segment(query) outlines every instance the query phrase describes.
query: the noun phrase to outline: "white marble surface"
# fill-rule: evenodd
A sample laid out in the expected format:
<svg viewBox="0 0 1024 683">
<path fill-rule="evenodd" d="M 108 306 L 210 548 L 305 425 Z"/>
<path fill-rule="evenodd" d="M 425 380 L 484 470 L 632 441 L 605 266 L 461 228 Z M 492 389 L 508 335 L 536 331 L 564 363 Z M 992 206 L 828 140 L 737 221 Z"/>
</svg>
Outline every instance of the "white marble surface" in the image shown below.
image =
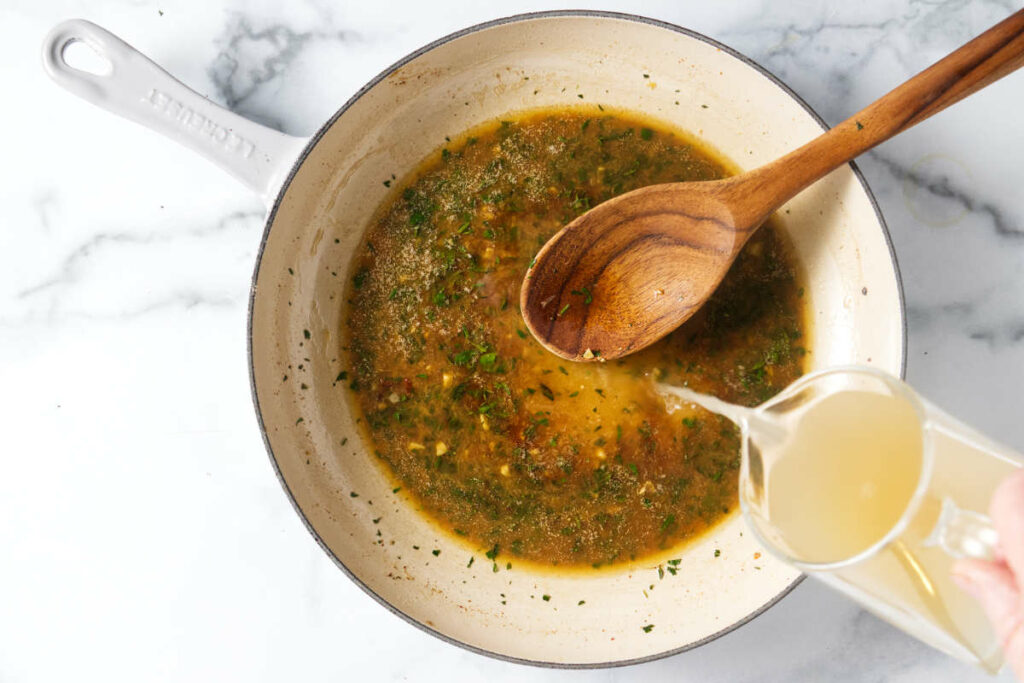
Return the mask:
<svg viewBox="0 0 1024 683">
<path fill-rule="evenodd" d="M 551 671 L 512 666 L 446 645 L 389 614 L 346 579 L 312 541 L 292 510 L 267 462 L 250 402 L 245 352 L 246 293 L 264 212 L 258 201 L 225 175 L 159 137 L 78 100 L 48 82 L 39 66 L 38 45 L 49 26 L 70 15 L 88 18 L 116 32 L 208 97 L 293 134 L 308 134 L 369 78 L 411 50 L 452 30 L 509 13 L 554 7 L 545 3 L 513 0 L 497 10 L 478 3 L 233 0 L 6 0 L 0 8 L 0 78 L 6 93 L 0 115 L 0 421 L 4 433 L 0 507 L 0 681 L 412 680 L 667 681 L 982 681 L 988 677 L 926 648 L 809 580 L 756 621 L 696 651 L 641 666 L 605 671 Z M 1024 381 L 1024 206 L 1021 202 L 1024 74 L 1019 72 L 867 156 L 860 164 L 888 219 L 903 273 L 910 319 L 909 378 L 922 392 L 1000 440 L 1024 450 L 1018 397 Z M 589 7 L 632 11 L 688 26 L 731 45 L 774 70 L 832 124 L 1012 11 L 1021 3 L 974 0 L 851 3 L 843 0 L 587 3 Z"/>
</svg>

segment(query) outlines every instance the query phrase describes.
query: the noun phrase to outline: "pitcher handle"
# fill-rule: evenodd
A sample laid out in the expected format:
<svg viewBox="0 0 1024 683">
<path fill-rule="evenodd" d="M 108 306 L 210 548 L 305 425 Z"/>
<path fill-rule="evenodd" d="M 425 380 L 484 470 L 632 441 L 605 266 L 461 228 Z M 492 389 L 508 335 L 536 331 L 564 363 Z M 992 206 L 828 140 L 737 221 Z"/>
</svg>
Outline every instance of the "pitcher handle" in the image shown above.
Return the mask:
<svg viewBox="0 0 1024 683">
<path fill-rule="evenodd" d="M 939 517 L 933 530 L 923 542 L 926 547 L 939 547 L 949 555 L 957 559 L 966 558 L 989 560 L 995 559 L 999 538 L 991 519 L 987 515 L 959 508 L 949 497 L 943 500 Z"/>
</svg>

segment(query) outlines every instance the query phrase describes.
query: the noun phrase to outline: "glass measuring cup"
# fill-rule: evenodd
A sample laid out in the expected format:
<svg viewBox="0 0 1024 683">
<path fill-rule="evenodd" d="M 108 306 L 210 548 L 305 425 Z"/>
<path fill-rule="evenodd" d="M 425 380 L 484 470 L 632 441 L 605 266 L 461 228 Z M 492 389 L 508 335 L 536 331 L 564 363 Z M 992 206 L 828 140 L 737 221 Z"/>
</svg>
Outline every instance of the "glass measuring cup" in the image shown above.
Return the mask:
<svg viewBox="0 0 1024 683">
<path fill-rule="evenodd" d="M 1001 647 L 979 605 L 951 581 L 952 562 L 961 557 L 990 559 L 999 540 L 984 511 L 997 484 L 1022 464 L 1017 455 L 947 415 L 896 378 L 872 368 L 844 367 L 807 374 L 769 401 L 749 410 L 681 389 L 663 387 L 665 391 L 735 420 L 743 434 L 739 499 L 747 523 L 769 552 L 851 597 L 874 614 L 944 652 L 995 672 L 1002 664 Z"/>
</svg>

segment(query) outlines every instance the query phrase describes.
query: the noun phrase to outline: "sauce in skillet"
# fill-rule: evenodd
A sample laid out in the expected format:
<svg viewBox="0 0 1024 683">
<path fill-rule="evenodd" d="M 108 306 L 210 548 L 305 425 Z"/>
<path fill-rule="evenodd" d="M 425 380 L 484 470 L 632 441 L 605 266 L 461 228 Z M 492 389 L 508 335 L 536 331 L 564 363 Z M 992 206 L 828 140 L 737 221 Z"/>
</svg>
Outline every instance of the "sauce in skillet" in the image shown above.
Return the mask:
<svg viewBox="0 0 1024 683">
<path fill-rule="evenodd" d="M 544 351 L 526 331 L 517 306 L 523 275 L 539 247 L 569 220 L 609 197 L 648 184 L 724 177 L 727 166 L 688 136 L 621 112 L 582 108 L 536 111 L 478 128 L 434 153 L 381 210 L 355 258 L 345 333 L 350 342 L 351 388 L 374 449 L 393 478 L 442 527 L 497 556 L 516 557 L 546 565 L 597 566 L 632 560 L 671 548 L 709 528 L 737 506 L 739 433 L 726 419 L 704 412 L 667 414 L 651 380 L 684 385 L 749 407 L 769 398 L 802 373 L 806 339 L 803 292 L 791 253 L 770 224 L 757 233 L 703 311 L 667 338 L 638 354 L 609 363 L 573 364 Z M 573 305 L 587 306 L 590 293 L 582 290 Z"/>
</svg>

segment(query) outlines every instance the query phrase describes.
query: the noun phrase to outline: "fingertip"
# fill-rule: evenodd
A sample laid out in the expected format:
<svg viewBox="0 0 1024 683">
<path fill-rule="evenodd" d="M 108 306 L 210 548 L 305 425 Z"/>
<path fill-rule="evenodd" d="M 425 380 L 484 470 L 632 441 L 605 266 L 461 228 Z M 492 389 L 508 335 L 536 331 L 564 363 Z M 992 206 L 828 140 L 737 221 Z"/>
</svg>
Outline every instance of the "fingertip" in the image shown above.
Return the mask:
<svg viewBox="0 0 1024 683">
<path fill-rule="evenodd" d="M 1019 469 L 1005 478 L 997 487 L 993 494 L 990 506 L 990 514 L 995 519 L 1001 519 L 1011 515 L 1015 516 L 1024 515 L 1024 469 Z"/>
<path fill-rule="evenodd" d="M 953 566 L 951 578 L 959 587 L 978 601 L 991 622 L 1001 642 L 1006 643 L 1014 632 L 1020 628 L 1021 621 L 1018 612 L 1020 597 L 1014 578 L 1008 566 L 1005 564 L 970 559 L 957 561 Z"/>
<path fill-rule="evenodd" d="M 974 596 L 978 597 L 982 587 L 991 583 L 995 577 L 1000 576 L 1005 568 L 996 563 L 975 559 L 966 558 L 957 560 L 951 568 L 951 577 L 962 589 Z"/>
<path fill-rule="evenodd" d="M 980 592 L 977 584 L 969 573 L 964 571 L 959 571 L 955 568 L 950 577 L 960 589 L 977 600 L 980 598 Z"/>
</svg>

